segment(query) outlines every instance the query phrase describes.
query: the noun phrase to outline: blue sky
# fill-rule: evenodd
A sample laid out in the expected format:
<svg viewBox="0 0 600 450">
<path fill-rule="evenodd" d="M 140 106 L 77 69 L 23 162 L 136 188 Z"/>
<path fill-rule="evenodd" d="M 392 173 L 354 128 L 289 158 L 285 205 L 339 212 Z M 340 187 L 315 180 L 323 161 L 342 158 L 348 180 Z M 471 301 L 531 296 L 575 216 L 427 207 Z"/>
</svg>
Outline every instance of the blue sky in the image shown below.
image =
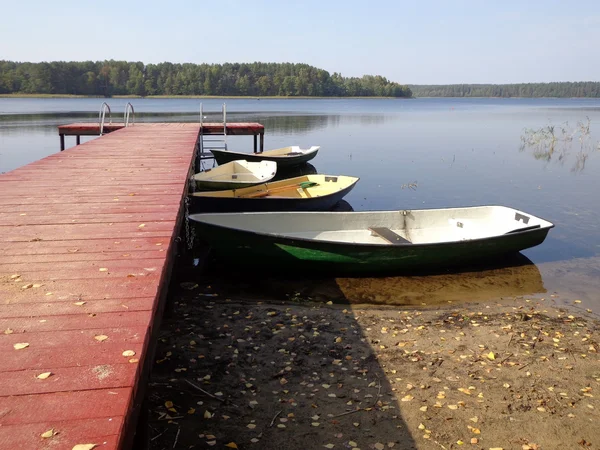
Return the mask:
<svg viewBox="0 0 600 450">
<path fill-rule="evenodd" d="M 379 74 L 397 82 L 413 84 L 540 82 L 600 80 L 600 0 L 561 1 L 551 0 L 492 1 L 488 0 L 354 1 L 323 0 L 285 1 L 184 0 L 62 1 L 33 0 L 17 1 L 5 0 L 0 7 L 0 59 L 27 61 L 121 59 L 156 63 L 162 61 L 199 63 L 246 62 L 303 62 L 348 76 Z"/>
</svg>

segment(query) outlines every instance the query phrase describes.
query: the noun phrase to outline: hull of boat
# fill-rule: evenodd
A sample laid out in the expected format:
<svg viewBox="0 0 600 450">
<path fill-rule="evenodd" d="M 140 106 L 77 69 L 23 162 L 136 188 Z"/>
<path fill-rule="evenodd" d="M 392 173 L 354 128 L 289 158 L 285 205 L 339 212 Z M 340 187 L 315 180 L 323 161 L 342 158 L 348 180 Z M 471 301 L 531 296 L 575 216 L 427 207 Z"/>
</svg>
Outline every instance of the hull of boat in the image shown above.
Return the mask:
<svg viewBox="0 0 600 450">
<path fill-rule="evenodd" d="M 199 221 L 194 220 L 198 235 L 209 243 L 219 257 L 239 266 L 281 269 L 306 272 L 320 272 L 342 274 L 388 274 L 407 273 L 434 270 L 447 270 L 480 262 L 494 262 L 504 257 L 541 244 L 545 239 L 552 225 L 548 222 L 536 227 L 524 227 L 523 231 L 515 230 L 494 236 L 480 238 L 431 243 L 399 245 L 360 244 L 327 240 L 301 238 L 275 233 L 257 232 L 250 230 L 221 226 L 210 222 L 203 222 L 201 216 Z M 306 218 L 307 228 L 318 229 L 315 225 L 318 218 L 314 217 L 312 222 Z M 326 213 L 330 214 L 349 214 L 347 213 Z M 521 228 L 522 222 L 516 227 Z"/>
<path fill-rule="evenodd" d="M 352 190 L 355 184 L 353 184 L 345 188 L 330 194 L 316 197 L 300 198 L 273 197 L 257 198 L 242 198 L 204 197 L 190 196 L 190 213 L 219 212 L 257 212 L 280 211 L 329 211 Z"/>
<path fill-rule="evenodd" d="M 313 152 L 289 157 L 268 156 L 260 153 L 251 154 L 227 151 L 219 150 L 211 150 L 218 164 L 222 165 L 235 160 L 242 159 L 252 162 L 269 161 L 273 161 L 277 163 L 279 167 L 286 167 L 288 168 L 302 165 L 313 159 L 317 154 L 317 152 Z"/>
</svg>

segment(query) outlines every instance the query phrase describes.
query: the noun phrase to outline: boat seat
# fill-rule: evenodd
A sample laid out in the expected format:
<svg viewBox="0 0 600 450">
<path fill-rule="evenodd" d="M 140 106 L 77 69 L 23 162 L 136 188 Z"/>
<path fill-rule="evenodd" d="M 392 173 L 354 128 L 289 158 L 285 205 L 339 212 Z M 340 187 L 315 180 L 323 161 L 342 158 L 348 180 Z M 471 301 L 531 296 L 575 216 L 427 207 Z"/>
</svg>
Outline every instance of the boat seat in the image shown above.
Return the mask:
<svg viewBox="0 0 600 450">
<path fill-rule="evenodd" d="M 369 229 L 373 235 L 377 235 L 391 244 L 396 245 L 404 245 L 411 244 L 413 243 L 404 238 L 393 231 L 386 227 L 370 227 Z"/>
</svg>

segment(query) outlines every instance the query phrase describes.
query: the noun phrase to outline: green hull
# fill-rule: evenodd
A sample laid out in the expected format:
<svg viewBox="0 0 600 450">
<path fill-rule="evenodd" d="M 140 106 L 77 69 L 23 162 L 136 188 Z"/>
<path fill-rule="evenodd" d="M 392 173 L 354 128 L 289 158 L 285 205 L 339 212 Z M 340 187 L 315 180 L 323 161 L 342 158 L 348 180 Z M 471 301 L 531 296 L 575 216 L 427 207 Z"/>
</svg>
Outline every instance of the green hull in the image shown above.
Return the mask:
<svg viewBox="0 0 600 450">
<path fill-rule="evenodd" d="M 255 267 L 262 268 L 291 269 L 314 272 L 358 274 L 373 274 L 406 273 L 427 270 L 447 269 L 480 261 L 489 261 L 541 244 L 546 237 L 549 229 L 540 229 L 519 233 L 503 235 L 482 239 L 444 243 L 408 245 L 404 246 L 386 245 L 353 244 L 289 238 L 266 235 L 209 225 L 202 223 L 195 223 L 198 236 L 206 240 L 216 252 L 218 257 L 234 264 L 248 268 Z"/>
<path fill-rule="evenodd" d="M 316 156 L 318 152 L 313 152 L 306 154 L 288 157 L 271 157 L 258 153 L 252 154 L 218 150 L 211 150 L 219 166 L 235 160 L 243 159 L 250 162 L 273 161 L 277 163 L 278 167 L 286 167 L 288 168 L 302 165 L 311 160 Z"/>
</svg>

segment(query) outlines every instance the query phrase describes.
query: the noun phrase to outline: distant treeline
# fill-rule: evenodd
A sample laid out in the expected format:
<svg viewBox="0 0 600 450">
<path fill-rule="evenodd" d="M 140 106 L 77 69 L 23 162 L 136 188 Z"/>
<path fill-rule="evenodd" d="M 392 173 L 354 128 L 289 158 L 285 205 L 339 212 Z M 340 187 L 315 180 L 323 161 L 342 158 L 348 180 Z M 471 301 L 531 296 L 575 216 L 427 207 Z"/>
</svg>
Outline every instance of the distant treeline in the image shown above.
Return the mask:
<svg viewBox="0 0 600 450">
<path fill-rule="evenodd" d="M 585 97 L 596 98 L 600 97 L 600 82 L 553 82 L 549 83 L 539 83 L 505 84 L 498 85 L 490 84 L 465 84 L 443 85 L 410 85 L 413 95 L 419 97 L 532 97 L 561 97 L 565 98 L 578 97 Z"/>
<path fill-rule="evenodd" d="M 148 96 L 153 95 L 205 95 L 228 96 L 343 96 L 411 97 L 412 93 L 408 87 L 388 80 L 382 76 L 344 77 L 338 73 L 331 75 L 327 71 L 304 64 L 279 63 L 174 64 L 170 63 L 151 64 L 111 60 L 107 61 L 61 62 L 45 62 L 37 63 L 0 61 L 0 94 L 57 94 L 97 96 L 130 95 Z"/>
</svg>

